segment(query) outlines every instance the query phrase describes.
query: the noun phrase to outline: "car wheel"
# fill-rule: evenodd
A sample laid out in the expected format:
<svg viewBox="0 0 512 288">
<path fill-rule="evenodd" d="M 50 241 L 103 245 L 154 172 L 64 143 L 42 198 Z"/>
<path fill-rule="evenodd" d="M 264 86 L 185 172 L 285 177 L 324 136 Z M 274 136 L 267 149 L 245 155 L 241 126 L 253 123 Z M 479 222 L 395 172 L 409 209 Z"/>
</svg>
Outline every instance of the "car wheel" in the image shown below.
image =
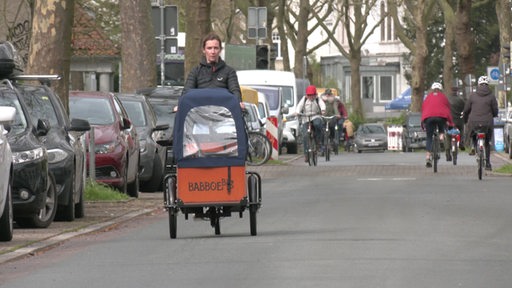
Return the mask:
<svg viewBox="0 0 512 288">
<path fill-rule="evenodd" d="M 75 204 L 75 218 L 83 218 L 85 215 L 84 203 L 85 183 L 84 179 L 82 179 L 80 184 L 78 192 L 79 194 L 79 202 Z"/>
<path fill-rule="evenodd" d="M 130 183 L 127 186 L 127 194 L 131 197 L 138 198 L 139 196 L 139 175 L 137 170 L 135 174 L 135 179 Z M 138 167 L 139 167 L 139 165 L 135 166 Z"/>
<path fill-rule="evenodd" d="M 123 194 L 127 194 L 128 183 L 127 182 L 128 176 L 127 178 L 128 170 L 128 163 L 126 163 L 123 174 L 123 178 L 122 181 L 121 186 L 115 188 L 119 191 L 119 192 Z"/>
<path fill-rule="evenodd" d="M 151 179 L 143 184 L 142 187 L 141 191 L 150 192 L 156 192 L 162 187 L 163 179 L 164 166 L 160 158 L 156 155 L 154 160 L 153 167 L 153 173 Z"/>
<path fill-rule="evenodd" d="M 68 200 L 66 205 L 58 205 L 58 208 L 56 216 L 56 220 L 68 221 L 69 222 L 74 221 L 75 217 L 75 213 L 74 192 L 76 184 L 76 180 L 74 175 L 73 173 L 72 185 L 70 185 L 70 189 L 63 193 L 68 193 Z"/>
<path fill-rule="evenodd" d="M 0 241 L 11 241 L 13 237 L 13 211 L 12 202 L 11 185 L 11 181 L 9 181 L 5 203 L 5 208 L 4 206 L 3 214 L 0 218 Z"/>
<path fill-rule="evenodd" d="M 38 212 L 30 217 L 16 219 L 16 221 L 21 227 L 40 228 L 47 228 L 54 220 L 57 208 L 57 195 L 56 191 L 55 182 L 53 176 L 49 175 L 48 180 L 48 187 L 46 193 L 46 197 L 44 205 Z"/>
</svg>

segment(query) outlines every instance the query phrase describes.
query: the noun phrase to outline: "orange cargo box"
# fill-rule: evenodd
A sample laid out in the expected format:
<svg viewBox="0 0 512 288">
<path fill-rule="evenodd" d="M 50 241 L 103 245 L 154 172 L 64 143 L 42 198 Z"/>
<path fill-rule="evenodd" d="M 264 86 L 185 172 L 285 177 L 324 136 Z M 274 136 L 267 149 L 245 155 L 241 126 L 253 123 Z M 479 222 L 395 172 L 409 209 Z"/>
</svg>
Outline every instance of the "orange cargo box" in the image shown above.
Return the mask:
<svg viewBox="0 0 512 288">
<path fill-rule="evenodd" d="M 246 183 L 245 166 L 233 166 L 229 167 L 193 168 L 177 168 L 177 198 L 181 200 L 184 205 L 190 204 L 213 203 L 239 203 L 246 195 Z"/>
</svg>

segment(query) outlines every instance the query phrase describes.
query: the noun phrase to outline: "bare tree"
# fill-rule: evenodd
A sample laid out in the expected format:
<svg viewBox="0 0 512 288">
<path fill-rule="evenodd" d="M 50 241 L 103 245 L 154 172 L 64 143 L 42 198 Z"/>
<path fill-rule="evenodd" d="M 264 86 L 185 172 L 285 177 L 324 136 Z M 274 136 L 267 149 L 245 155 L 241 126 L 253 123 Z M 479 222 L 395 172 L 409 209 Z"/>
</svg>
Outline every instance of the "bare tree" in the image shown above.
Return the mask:
<svg viewBox="0 0 512 288">
<path fill-rule="evenodd" d="M 455 15 L 457 20 L 455 26 L 455 33 L 457 48 L 457 53 L 459 60 L 461 79 L 465 79 L 467 75 L 475 74 L 475 69 L 474 52 L 473 47 L 474 43 L 470 17 L 471 15 L 472 0 L 461 0 L 457 2 Z"/>
<path fill-rule="evenodd" d="M 202 54 L 202 50 L 201 41 L 203 37 L 211 31 L 211 22 L 210 18 L 211 4 L 211 0 L 196 0 L 194 1 L 187 1 L 186 6 L 186 42 L 185 47 L 187 47 L 185 54 L 185 76 L 187 77 L 191 69 L 195 66 L 199 64 Z"/>
<path fill-rule="evenodd" d="M 423 101 L 423 97 L 425 89 L 425 77 L 426 59 L 428 54 L 427 39 L 427 26 L 431 18 L 432 13 L 436 0 L 403 0 L 402 3 L 398 3 L 393 0 L 388 0 L 388 5 L 389 11 L 393 17 L 398 37 L 402 42 L 413 54 L 411 87 L 412 89 L 412 96 L 411 111 L 420 112 Z M 397 6 L 401 4 L 404 10 L 404 17 L 407 17 L 410 22 L 413 26 L 415 37 L 413 41 L 405 32 L 404 26 L 400 20 Z"/>
<path fill-rule="evenodd" d="M 132 93 L 142 87 L 150 87 L 156 85 L 155 52 L 156 50 L 151 18 L 151 3 L 146 0 L 122 0 L 120 4 L 122 35 L 122 46 L 121 50 L 122 60 L 122 74 L 121 92 Z"/>
<path fill-rule="evenodd" d="M 453 47 L 455 39 L 455 14 L 448 0 L 438 0 L 439 5 L 440 5 L 443 12 L 445 25 L 445 37 L 443 63 L 443 77 L 445 94 L 452 93 L 453 72 Z"/>
<path fill-rule="evenodd" d="M 351 93 L 353 112 L 359 119 L 364 119 L 364 116 L 361 99 L 360 67 L 361 61 L 361 49 L 371 35 L 381 24 L 387 15 L 379 15 L 377 20 L 373 26 L 369 26 L 368 18 L 372 16 L 372 12 L 378 1 L 374 0 L 353 1 L 347 0 L 337 0 L 335 4 L 333 0 L 324 3 L 323 7 L 328 7 L 324 15 L 329 15 L 336 11 L 337 16 L 333 28 L 329 28 L 319 16 L 319 9 L 314 14 L 323 29 L 342 55 L 349 60 L 351 68 Z M 348 43 L 348 49 L 343 45 L 332 31 L 336 31 L 340 25 L 346 34 Z"/>
<path fill-rule="evenodd" d="M 67 110 L 68 108 L 69 77 L 71 52 L 71 40 L 74 11 L 74 0 L 36 0 L 34 6 L 33 18 L 32 23 L 37 23 L 37 25 L 32 25 L 32 34 L 30 42 L 30 49 L 27 66 L 27 74 L 59 74 L 62 78 L 56 85 L 54 89 L 61 99 Z"/>
<path fill-rule="evenodd" d="M 496 3 L 496 11 L 498 19 L 498 22 L 500 29 L 501 58 L 501 62 L 506 62 L 506 57 L 510 57 L 510 54 L 506 54 L 510 52 L 510 41 L 512 40 L 511 35 L 511 24 L 512 26 L 511 19 L 512 15 L 511 8 L 511 4 L 509 0 L 498 0 Z M 509 49 L 508 50 L 503 47 L 508 45 Z"/>
</svg>

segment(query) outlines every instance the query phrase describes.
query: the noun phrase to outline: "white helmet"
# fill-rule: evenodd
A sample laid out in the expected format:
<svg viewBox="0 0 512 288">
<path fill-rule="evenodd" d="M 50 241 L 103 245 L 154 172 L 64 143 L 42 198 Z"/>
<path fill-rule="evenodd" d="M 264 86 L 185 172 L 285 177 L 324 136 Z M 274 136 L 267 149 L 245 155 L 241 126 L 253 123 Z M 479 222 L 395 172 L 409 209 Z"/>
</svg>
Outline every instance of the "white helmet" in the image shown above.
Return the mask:
<svg viewBox="0 0 512 288">
<path fill-rule="evenodd" d="M 442 84 L 438 82 L 434 82 L 431 87 L 432 90 L 437 89 L 441 90 L 443 89 Z"/>
<path fill-rule="evenodd" d="M 479 77 L 478 81 L 478 85 L 485 84 L 489 85 L 487 84 L 489 84 L 488 77 L 486 76 L 483 76 Z"/>
</svg>

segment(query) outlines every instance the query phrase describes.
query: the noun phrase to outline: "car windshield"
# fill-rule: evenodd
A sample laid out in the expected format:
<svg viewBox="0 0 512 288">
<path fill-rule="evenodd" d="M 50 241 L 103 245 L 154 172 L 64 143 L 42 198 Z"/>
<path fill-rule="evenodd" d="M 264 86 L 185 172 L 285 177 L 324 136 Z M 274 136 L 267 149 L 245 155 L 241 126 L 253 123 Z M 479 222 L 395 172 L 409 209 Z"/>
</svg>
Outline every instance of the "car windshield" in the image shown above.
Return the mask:
<svg viewBox="0 0 512 288">
<path fill-rule="evenodd" d="M 158 122 L 169 124 L 171 127 L 174 125 L 175 115 L 173 112 L 174 107 L 177 106 L 177 102 L 176 104 L 171 104 L 170 102 L 166 102 L 160 101 L 156 102 L 150 101 L 151 106 L 152 106 L 157 118 Z"/>
<path fill-rule="evenodd" d="M 268 102 L 270 110 L 275 110 L 279 109 L 280 105 L 279 101 L 280 99 L 279 94 L 280 90 L 275 88 L 257 87 L 252 87 L 255 89 L 264 94 Z"/>
<path fill-rule="evenodd" d="M 136 127 L 142 127 L 147 125 L 147 123 L 142 103 L 137 101 L 121 100 L 123 106 L 128 114 L 128 117 Z"/>
<path fill-rule="evenodd" d="M 75 118 L 84 119 L 88 120 L 90 124 L 95 125 L 109 125 L 114 123 L 115 118 L 113 110 L 111 105 L 108 99 L 102 98 L 71 97 L 69 99 L 69 107 L 71 118 Z"/>
<path fill-rule="evenodd" d="M 8 135 L 17 135 L 25 131 L 28 125 L 27 119 L 24 113 L 18 98 L 16 92 L 10 89 L 2 89 L 0 96 L 0 106 L 7 106 L 16 108 L 16 113 L 14 121 L 10 124 L 11 130 Z"/>
<path fill-rule="evenodd" d="M 366 134 L 385 134 L 383 127 L 376 125 L 363 125 L 361 129 L 362 132 Z"/>
<path fill-rule="evenodd" d="M 56 127 L 60 125 L 58 120 L 56 111 L 49 96 L 47 91 L 43 88 L 39 87 L 24 87 L 22 88 L 24 99 L 29 109 L 34 126 L 37 126 L 37 121 L 40 119 L 45 119 L 49 121 L 51 127 Z"/>
</svg>

